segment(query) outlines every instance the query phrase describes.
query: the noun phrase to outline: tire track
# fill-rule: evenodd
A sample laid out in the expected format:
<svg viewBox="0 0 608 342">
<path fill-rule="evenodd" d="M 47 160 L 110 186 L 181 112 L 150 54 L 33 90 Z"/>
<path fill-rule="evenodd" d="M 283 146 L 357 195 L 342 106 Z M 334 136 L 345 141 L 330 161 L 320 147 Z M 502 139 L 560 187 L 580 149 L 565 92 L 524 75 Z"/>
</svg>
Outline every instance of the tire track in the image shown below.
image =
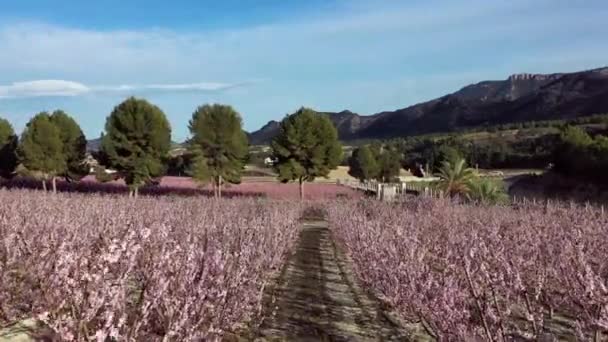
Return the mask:
<svg viewBox="0 0 608 342">
<path fill-rule="evenodd" d="M 381 312 L 379 303 L 367 295 L 357 284 L 345 258 L 332 239 L 326 221 L 311 221 L 303 224 L 296 250 L 288 260 L 274 288 L 266 294 L 266 306 L 263 313 L 264 319 L 257 333 L 256 341 L 407 341 L 406 332 L 391 321 Z"/>
</svg>

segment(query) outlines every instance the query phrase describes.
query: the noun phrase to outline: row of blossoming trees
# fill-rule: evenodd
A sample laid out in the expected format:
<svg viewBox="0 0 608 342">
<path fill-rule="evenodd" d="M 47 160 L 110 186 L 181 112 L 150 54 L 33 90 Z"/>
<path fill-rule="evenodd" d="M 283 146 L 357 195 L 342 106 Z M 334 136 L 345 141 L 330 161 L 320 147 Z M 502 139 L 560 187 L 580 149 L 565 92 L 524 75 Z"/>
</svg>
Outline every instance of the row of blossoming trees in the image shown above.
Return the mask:
<svg viewBox="0 0 608 342">
<path fill-rule="evenodd" d="M 237 330 L 242 323 L 258 320 L 264 289 L 272 274 L 279 269 L 298 236 L 298 219 L 301 215 L 300 205 L 293 203 L 287 205 L 274 201 L 262 203 L 253 199 L 217 200 L 205 198 L 195 201 L 182 198 L 141 198 L 135 202 L 123 196 L 109 196 L 74 194 L 57 194 L 52 201 L 45 201 L 42 192 L 0 189 L 0 340 L 18 340 L 17 334 L 30 332 L 19 325 L 37 318 L 53 330 L 46 336 L 37 336 L 36 340 L 55 341 L 215 341 L 228 332 Z M 35 329 L 35 335 L 44 333 Z"/>
<path fill-rule="evenodd" d="M 454 203 L 448 199 L 439 200 L 425 198 L 393 204 L 371 201 L 327 203 L 328 218 L 338 242 L 346 247 L 353 260 L 356 272 L 365 285 L 397 311 L 406 320 L 419 323 L 420 330 L 440 341 L 541 341 L 552 335 L 560 340 L 577 341 L 605 341 L 608 331 L 608 216 L 597 208 L 560 203 L 532 204 L 513 206 L 476 206 Z"/>
<path fill-rule="evenodd" d="M 171 145 L 171 125 L 161 109 L 145 100 L 131 97 L 115 107 L 107 119 L 97 159 L 104 167 L 118 171 L 117 175 L 130 187 L 132 194 L 137 195 L 139 188 L 166 173 Z M 0 176 L 8 178 L 15 174 L 18 165 L 30 175 L 42 179 L 43 188 L 50 179 L 55 192 L 57 177 L 64 177 L 69 180 L 79 179 L 90 172 L 85 163 L 87 141 L 81 129 L 74 119 L 61 110 L 52 113 L 42 112 L 31 118 L 19 140 L 8 121 L 0 119 Z M 248 143 L 240 114 L 228 105 L 213 104 L 200 106 L 194 112 L 188 126 L 191 136 L 187 143 L 189 158 L 188 173 L 198 181 L 213 184 L 214 192 L 219 198 L 224 183 L 239 183 L 248 153 Z M 272 144 L 275 168 L 282 182 L 298 181 L 302 197 L 304 182 L 326 175 L 339 164 L 342 152 L 335 127 L 327 117 L 306 108 L 302 108 L 295 113 L 286 117 L 281 124 L 281 131 Z"/>
</svg>

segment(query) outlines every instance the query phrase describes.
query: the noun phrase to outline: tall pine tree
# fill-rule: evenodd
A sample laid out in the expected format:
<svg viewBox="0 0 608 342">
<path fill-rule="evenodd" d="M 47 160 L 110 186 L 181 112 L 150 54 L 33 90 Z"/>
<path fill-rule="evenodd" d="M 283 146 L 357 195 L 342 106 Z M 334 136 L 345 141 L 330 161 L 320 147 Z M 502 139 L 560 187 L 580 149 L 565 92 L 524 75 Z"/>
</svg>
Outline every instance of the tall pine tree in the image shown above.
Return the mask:
<svg viewBox="0 0 608 342">
<path fill-rule="evenodd" d="M 278 179 L 283 182 L 298 181 L 300 188 L 300 198 L 304 200 L 304 183 L 312 181 L 318 177 L 327 177 L 330 171 L 339 165 L 342 155 L 342 149 L 338 139 L 337 131 L 330 119 L 326 116 L 307 108 L 301 108 L 295 113 L 287 116 L 282 120 L 279 134 L 272 142 L 273 157 L 276 162 L 274 167 L 278 174 Z"/>
<path fill-rule="evenodd" d="M 29 121 L 22 135 L 19 147 L 19 154 L 21 162 L 25 168 L 32 172 L 39 174 L 42 179 L 43 188 L 46 190 L 46 179 L 52 178 L 53 192 L 56 192 L 56 176 L 63 174 L 66 170 L 66 166 L 61 133 L 58 127 L 54 125 L 48 113 L 43 112 L 38 114 Z"/>
<path fill-rule="evenodd" d="M 240 183 L 241 176 L 248 150 L 248 144 L 247 137 L 242 128 L 242 120 L 240 114 L 230 106 L 218 104 L 199 106 L 189 122 L 189 127 L 192 137 L 189 141 L 190 150 L 195 156 L 190 172 L 191 176 L 200 182 L 212 181 L 215 196 L 220 197 L 223 183 Z"/>
<path fill-rule="evenodd" d="M 63 146 L 63 152 L 65 167 L 62 176 L 68 181 L 81 178 L 88 174 L 88 168 L 84 161 L 86 157 L 86 148 L 87 142 L 85 136 L 76 121 L 63 111 L 57 109 L 50 117 L 51 122 L 59 129 L 61 139 Z"/>
<path fill-rule="evenodd" d="M 131 194 L 137 196 L 139 187 L 151 181 L 155 177 L 161 176 L 164 172 L 166 158 L 171 145 L 171 130 L 170 125 L 164 113 L 157 107 L 144 100 L 131 97 L 115 107 L 107 119 L 101 145 L 102 155 L 107 167 L 117 170 L 125 180 L 126 184 L 131 188 Z"/>
</svg>

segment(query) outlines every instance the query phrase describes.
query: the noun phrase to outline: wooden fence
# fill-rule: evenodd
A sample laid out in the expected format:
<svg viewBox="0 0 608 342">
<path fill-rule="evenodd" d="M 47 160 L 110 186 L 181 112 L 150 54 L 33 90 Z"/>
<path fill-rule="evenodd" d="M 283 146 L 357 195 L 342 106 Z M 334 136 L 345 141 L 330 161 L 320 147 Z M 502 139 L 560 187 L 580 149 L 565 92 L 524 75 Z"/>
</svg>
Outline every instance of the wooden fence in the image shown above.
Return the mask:
<svg viewBox="0 0 608 342">
<path fill-rule="evenodd" d="M 345 179 L 338 179 L 336 184 L 373 194 L 378 200 L 387 201 L 392 201 L 396 199 L 400 196 L 404 196 L 408 194 L 413 195 L 418 195 L 434 197 L 442 197 L 443 193 L 428 187 L 422 184 L 416 184 L 416 182 L 383 183 L 375 181 L 369 181 L 363 182 Z"/>
<path fill-rule="evenodd" d="M 441 198 L 444 197 L 443 191 L 430 188 L 424 184 L 416 184 L 419 182 L 382 183 L 375 181 L 369 181 L 363 182 L 345 179 L 338 179 L 337 184 L 373 194 L 378 200 L 387 201 L 393 201 L 397 199 L 401 196 L 410 195 Z M 545 198 L 546 199 L 538 199 L 534 197 L 529 198 L 524 196 L 518 197 L 514 196 L 510 198 L 510 204 L 513 206 L 543 205 L 549 208 L 552 204 L 559 203 L 568 203 L 572 206 L 578 205 L 587 210 L 594 208 L 600 212 L 602 216 L 606 214 L 607 209 L 603 203 L 597 203 L 593 204 L 587 201 L 583 204 L 572 201 L 567 202 L 562 200 Z"/>
</svg>

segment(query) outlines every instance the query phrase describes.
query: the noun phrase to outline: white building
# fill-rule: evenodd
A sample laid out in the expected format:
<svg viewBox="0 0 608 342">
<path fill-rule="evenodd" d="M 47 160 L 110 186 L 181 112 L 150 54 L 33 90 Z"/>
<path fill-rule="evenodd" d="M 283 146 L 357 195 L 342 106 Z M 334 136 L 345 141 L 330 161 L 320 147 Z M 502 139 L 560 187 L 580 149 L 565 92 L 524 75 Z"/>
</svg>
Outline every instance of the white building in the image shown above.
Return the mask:
<svg viewBox="0 0 608 342">
<path fill-rule="evenodd" d="M 276 160 L 270 157 L 266 157 L 264 160 L 264 164 L 267 166 L 271 166 L 275 164 Z"/>
</svg>

